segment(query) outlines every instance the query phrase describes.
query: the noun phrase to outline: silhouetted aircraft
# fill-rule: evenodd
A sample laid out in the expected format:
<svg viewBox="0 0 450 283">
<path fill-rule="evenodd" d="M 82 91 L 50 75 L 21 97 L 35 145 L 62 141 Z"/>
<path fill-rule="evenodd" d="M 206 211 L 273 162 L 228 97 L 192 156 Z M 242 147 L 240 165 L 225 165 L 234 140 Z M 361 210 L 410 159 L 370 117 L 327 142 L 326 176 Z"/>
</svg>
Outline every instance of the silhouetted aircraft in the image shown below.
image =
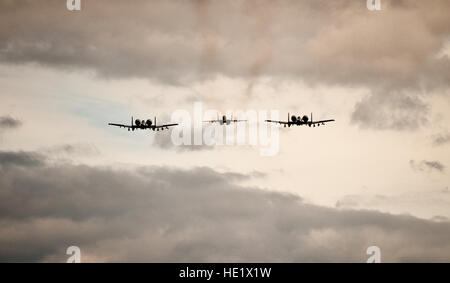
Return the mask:
<svg viewBox="0 0 450 283">
<path fill-rule="evenodd" d="M 151 130 L 156 131 L 167 129 L 169 129 L 169 127 L 179 125 L 177 124 L 173 124 L 157 125 L 156 122 L 156 117 L 155 117 L 153 122 L 151 119 L 144 120 L 136 119 L 133 123 L 133 117 L 131 117 L 131 125 L 126 125 L 120 124 L 110 123 L 107 125 L 115 126 L 126 128 L 127 128 L 129 132 L 130 130 L 134 131 L 136 129 L 143 129 L 143 130 L 147 129 Z"/>
<path fill-rule="evenodd" d="M 288 121 L 284 122 L 285 121 L 264 120 L 267 122 L 278 123 L 284 125 L 284 127 L 288 126 L 289 127 L 292 125 L 298 125 L 296 126 L 306 125 L 310 127 L 313 126 L 313 127 L 323 125 L 325 125 L 325 123 L 335 121 L 334 119 L 315 121 L 313 121 L 313 115 L 311 112 L 311 119 L 306 115 L 302 116 L 304 117 L 299 116 L 297 117 L 293 114 L 291 118 L 289 112 L 288 114 Z"/>
<path fill-rule="evenodd" d="M 239 120 L 233 119 L 233 117 L 230 118 L 232 119 L 227 119 L 226 115 L 223 115 L 221 120 L 220 118 L 219 120 L 219 116 L 217 116 L 217 120 L 210 120 L 204 121 L 202 122 L 213 123 L 219 123 L 221 125 L 225 124 L 228 125 L 232 122 L 244 122 L 248 120 Z"/>
</svg>

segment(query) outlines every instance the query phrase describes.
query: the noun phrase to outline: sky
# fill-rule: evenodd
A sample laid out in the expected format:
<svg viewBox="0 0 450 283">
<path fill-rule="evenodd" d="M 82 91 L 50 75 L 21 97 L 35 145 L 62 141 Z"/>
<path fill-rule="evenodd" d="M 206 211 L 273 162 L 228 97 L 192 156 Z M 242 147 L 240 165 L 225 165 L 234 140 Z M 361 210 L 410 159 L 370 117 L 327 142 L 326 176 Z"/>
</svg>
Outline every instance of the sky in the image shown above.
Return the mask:
<svg viewBox="0 0 450 283">
<path fill-rule="evenodd" d="M 0 262 L 65 262 L 67 246 L 80 246 L 82 262 L 366 262 L 368 246 L 379 246 L 382 262 L 450 262 L 450 154 L 450 22 L 448 1 L 381 0 L 381 11 L 370 11 L 363 0 L 341 1 L 238 0 L 234 1 L 157 1 L 81 0 L 81 11 L 68 11 L 64 0 L 0 0 Z M 131 116 L 145 119 L 157 117 L 159 123 L 171 122 L 173 113 L 181 110 L 192 114 L 196 103 L 201 103 L 203 111 L 214 109 L 222 113 L 244 111 L 278 111 L 281 120 L 287 119 L 288 113 L 300 116 L 314 114 L 314 119 L 336 119 L 325 126 L 279 128 L 279 151 L 274 156 L 261 156 L 259 146 L 242 145 L 220 146 L 174 146 L 171 140 L 171 132 L 129 131 L 113 127 L 107 123 L 130 123 Z"/>
</svg>

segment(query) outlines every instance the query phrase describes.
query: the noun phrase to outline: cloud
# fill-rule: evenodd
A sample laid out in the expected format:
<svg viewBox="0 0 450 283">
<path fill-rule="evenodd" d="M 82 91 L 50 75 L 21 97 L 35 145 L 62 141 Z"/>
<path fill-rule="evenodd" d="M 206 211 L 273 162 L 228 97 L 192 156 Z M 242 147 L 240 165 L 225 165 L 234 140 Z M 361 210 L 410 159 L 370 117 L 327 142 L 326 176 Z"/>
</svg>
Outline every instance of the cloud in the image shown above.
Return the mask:
<svg viewBox="0 0 450 283">
<path fill-rule="evenodd" d="M 9 116 L 0 116 L 0 132 L 1 130 L 10 129 L 15 129 L 21 126 L 22 124 L 22 122 L 20 120 L 13 118 Z"/>
<path fill-rule="evenodd" d="M 114 169 L 106 167 L 76 166 L 68 164 L 45 164 L 30 170 L 22 167 L 12 166 L 0 169 L 0 261 L 66 261 L 65 249 L 74 244 L 80 247 L 83 261 L 100 261 L 227 262 L 314 262 L 345 261 L 364 262 L 366 258 L 365 249 L 375 243 L 381 248 L 384 261 L 450 261 L 449 223 L 422 220 L 408 216 L 399 216 L 370 211 L 333 209 L 306 203 L 298 196 L 243 186 L 238 183 L 250 177 L 239 173 L 220 173 L 208 167 L 200 167 L 187 170 L 168 167 L 139 167 L 134 170 Z"/>
<path fill-rule="evenodd" d="M 33 152 L 28 152 L 20 151 L 18 152 L 0 151 L 0 167 L 12 166 L 29 167 L 34 167 L 42 165 L 45 163 L 45 157 L 37 153 Z"/>
<path fill-rule="evenodd" d="M 416 161 L 412 160 L 409 161 L 410 165 L 414 170 L 423 171 L 431 171 L 435 170 L 441 172 L 445 171 L 445 167 L 441 162 L 437 161 L 430 161 L 422 160 L 421 162 L 417 163 Z"/>
<path fill-rule="evenodd" d="M 373 93 L 369 96 L 364 98 L 355 105 L 355 109 L 351 117 L 352 122 L 364 128 L 386 129 L 407 130 L 415 129 L 428 123 L 429 110 L 427 105 L 417 96 L 397 92 L 384 94 L 378 93 Z"/>
<path fill-rule="evenodd" d="M 261 75 L 299 76 L 311 81 L 318 79 L 322 82 L 350 84 L 357 83 L 409 84 L 416 81 L 417 75 L 434 65 L 426 59 L 440 50 L 444 43 L 444 35 L 449 32 L 447 14 L 440 12 L 448 7 L 448 1 L 438 1 L 418 4 L 412 1 L 405 1 L 403 6 L 395 5 L 395 1 L 385 1 L 385 10 L 375 13 L 368 11 L 363 3 L 339 3 L 330 4 L 326 1 L 318 1 L 314 4 L 302 1 L 238 1 L 234 4 L 217 2 L 189 1 L 168 3 L 164 1 L 136 1 L 136 5 L 128 5 L 116 0 L 86 1 L 85 8 L 79 13 L 67 13 L 64 3 L 48 0 L 40 3 L 20 3 L 8 1 L 1 1 L 2 20 L 10 25 L 3 25 L 0 35 L 1 57 L 3 61 L 19 63 L 36 62 L 46 65 L 64 68 L 90 68 L 105 76 L 154 78 L 164 80 L 176 80 L 191 76 L 201 80 L 210 74 L 219 73 L 229 76 L 247 76 L 251 78 Z M 416 30 L 413 36 L 407 34 L 411 29 Z M 417 22 L 417 16 L 424 16 L 423 20 Z M 317 15 L 315 19 L 305 15 Z M 8 26 L 16 27 L 13 32 Z M 49 16 L 43 21 L 42 15 Z M 177 17 L 175 22 L 168 19 Z"/>
<path fill-rule="evenodd" d="M 432 220 L 435 221 L 439 222 L 441 221 L 446 222 L 450 222 L 450 219 L 447 217 L 439 215 L 437 215 L 433 217 Z"/>
<path fill-rule="evenodd" d="M 435 135 L 432 137 L 433 141 L 433 145 L 437 146 L 441 146 L 450 143 L 450 134 L 448 133 L 443 133 Z"/>
<path fill-rule="evenodd" d="M 430 168 L 433 169 L 440 171 L 443 171 L 445 168 L 445 166 L 441 163 L 437 161 L 424 161 L 424 164 Z"/>
<path fill-rule="evenodd" d="M 88 143 L 76 143 L 74 144 L 62 144 L 49 147 L 42 149 L 43 154 L 48 155 L 59 157 L 82 156 L 95 156 L 100 154 L 99 149 L 95 145 Z"/>
<path fill-rule="evenodd" d="M 356 194 L 346 195 L 340 198 L 336 203 L 336 208 L 345 209 L 366 209 L 382 211 L 387 211 L 396 214 L 413 214 L 413 215 L 421 218 L 434 220 L 439 219 L 443 219 L 443 217 L 450 217 L 450 212 L 449 208 L 450 200 L 450 196 L 447 189 L 436 189 L 428 188 L 425 190 L 416 191 L 412 190 L 400 193 L 396 192 L 388 195 L 382 194 L 377 194 L 373 195 L 369 193 L 361 194 Z"/>
<path fill-rule="evenodd" d="M 194 145 L 194 137 L 196 129 L 193 127 L 191 127 L 191 141 L 192 145 L 182 145 L 176 146 L 172 141 L 171 134 L 171 130 L 167 131 L 159 132 L 154 135 L 154 144 L 160 148 L 166 150 L 176 150 L 180 152 L 187 151 L 192 151 L 213 150 L 216 146 L 209 146 L 204 144 L 200 145 Z M 203 131 L 198 130 L 196 135 L 203 136 Z"/>
<path fill-rule="evenodd" d="M 24 64 L 35 63 L 65 70 L 92 70 L 102 78 L 145 78 L 175 85 L 207 80 L 217 75 L 245 78 L 248 87 L 234 97 L 246 102 L 251 96 L 258 78 L 264 76 L 286 79 L 302 80 L 309 84 L 354 87 L 365 87 L 371 91 L 370 98 L 356 106 L 353 118 L 360 127 L 404 129 L 414 129 L 421 126 L 425 111 L 416 116 L 420 122 L 405 122 L 403 118 L 414 116 L 424 103 L 415 98 L 434 90 L 448 89 L 450 79 L 450 59 L 446 56 L 440 56 L 450 33 L 450 19 L 446 13 L 450 8 L 447 0 L 431 1 L 383 1 L 383 11 L 372 12 L 367 9 L 364 1 L 313 1 L 233 1 L 233 3 L 217 1 L 179 1 L 173 2 L 136 0 L 133 6 L 117 0 L 85 0 L 83 11 L 70 13 L 65 8 L 65 4 L 52 0 L 22 3 L 3 0 L 0 4 L 0 61 L 5 63 Z M 367 108 L 373 103 L 389 114 L 390 120 L 381 126 L 373 121 L 378 113 L 377 107 Z M 404 104 L 400 107 L 394 106 L 400 101 Z"/>
</svg>

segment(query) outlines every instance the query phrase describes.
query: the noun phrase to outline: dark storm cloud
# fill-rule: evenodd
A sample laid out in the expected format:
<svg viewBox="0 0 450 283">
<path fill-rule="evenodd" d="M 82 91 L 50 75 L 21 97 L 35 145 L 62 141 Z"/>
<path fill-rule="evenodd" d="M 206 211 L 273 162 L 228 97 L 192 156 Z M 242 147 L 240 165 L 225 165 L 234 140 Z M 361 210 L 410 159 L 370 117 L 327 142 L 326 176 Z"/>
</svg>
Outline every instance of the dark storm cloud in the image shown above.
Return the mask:
<svg viewBox="0 0 450 283">
<path fill-rule="evenodd" d="M 232 1 L 149 1 L 137 0 L 131 5 L 127 2 L 115 0 L 84 0 L 82 12 L 67 12 L 64 1 L 53 0 L 41 1 L 11 1 L 1 0 L 0 5 L 0 61 L 12 63 L 36 63 L 68 70 L 89 69 L 104 77 L 140 77 L 175 84 L 206 79 L 217 74 L 245 78 L 249 85 L 240 98 L 247 100 L 258 78 L 265 75 L 291 79 L 301 79 L 313 85 L 319 84 L 367 87 L 372 94 L 365 103 L 358 104 L 352 119 L 363 127 L 377 128 L 412 129 L 420 126 L 425 113 L 417 114 L 417 104 L 406 101 L 432 90 L 448 88 L 450 80 L 450 62 L 448 57 L 436 57 L 445 45 L 450 32 L 449 1 L 403 1 L 400 6 L 397 1 L 384 0 L 382 11 L 371 12 L 367 10 L 365 1 Z M 388 123 L 382 126 L 369 117 L 377 117 L 378 107 L 366 107 L 371 102 L 392 114 Z M 417 116 L 420 122 L 404 122 L 403 117 Z M 407 100 L 399 107 L 394 106 L 399 100 Z"/>
<path fill-rule="evenodd" d="M 410 165 L 414 170 L 425 171 L 431 171 L 435 170 L 441 172 L 445 171 L 445 167 L 441 162 L 437 161 L 429 161 L 423 160 L 419 162 L 413 161 L 415 160 L 410 160 Z"/>
<path fill-rule="evenodd" d="M 449 223 L 420 220 L 412 217 L 385 214 L 373 211 L 340 210 L 308 204 L 297 196 L 242 186 L 238 183 L 250 177 L 237 173 L 220 173 L 210 168 L 202 167 L 187 170 L 159 167 L 142 167 L 132 171 L 111 169 L 106 167 L 75 166 L 66 164 L 57 166 L 48 165 L 29 170 L 15 166 L 0 169 L 0 261 L 66 261 L 65 249 L 73 244 L 80 247 L 83 261 L 166 261 L 170 262 L 241 261 L 349 261 L 364 262 L 367 257 L 365 253 L 367 247 L 375 244 L 381 247 L 383 261 L 450 261 Z"/>
<path fill-rule="evenodd" d="M 0 116 L 0 131 L 6 129 L 14 129 L 20 127 L 22 124 L 20 120 L 13 118 L 9 116 Z"/>
</svg>

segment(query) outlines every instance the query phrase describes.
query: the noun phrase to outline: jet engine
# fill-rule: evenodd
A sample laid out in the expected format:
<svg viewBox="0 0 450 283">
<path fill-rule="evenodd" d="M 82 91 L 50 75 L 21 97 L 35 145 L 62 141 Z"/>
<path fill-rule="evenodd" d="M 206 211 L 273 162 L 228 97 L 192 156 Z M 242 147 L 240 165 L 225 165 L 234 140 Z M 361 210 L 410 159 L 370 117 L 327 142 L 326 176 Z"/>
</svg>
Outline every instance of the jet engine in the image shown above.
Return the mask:
<svg viewBox="0 0 450 283">
<path fill-rule="evenodd" d="M 297 117 L 293 115 L 291 118 L 291 121 L 295 123 L 297 121 Z"/>
<path fill-rule="evenodd" d="M 147 119 L 146 124 L 147 126 L 151 126 L 152 124 L 152 123 L 151 119 Z"/>
<path fill-rule="evenodd" d="M 308 116 L 304 115 L 302 119 L 304 123 L 305 121 L 305 123 L 308 122 L 309 119 Z"/>
<path fill-rule="evenodd" d="M 140 126 L 142 124 L 141 120 L 137 119 L 135 121 L 135 125 L 138 126 Z"/>
</svg>

